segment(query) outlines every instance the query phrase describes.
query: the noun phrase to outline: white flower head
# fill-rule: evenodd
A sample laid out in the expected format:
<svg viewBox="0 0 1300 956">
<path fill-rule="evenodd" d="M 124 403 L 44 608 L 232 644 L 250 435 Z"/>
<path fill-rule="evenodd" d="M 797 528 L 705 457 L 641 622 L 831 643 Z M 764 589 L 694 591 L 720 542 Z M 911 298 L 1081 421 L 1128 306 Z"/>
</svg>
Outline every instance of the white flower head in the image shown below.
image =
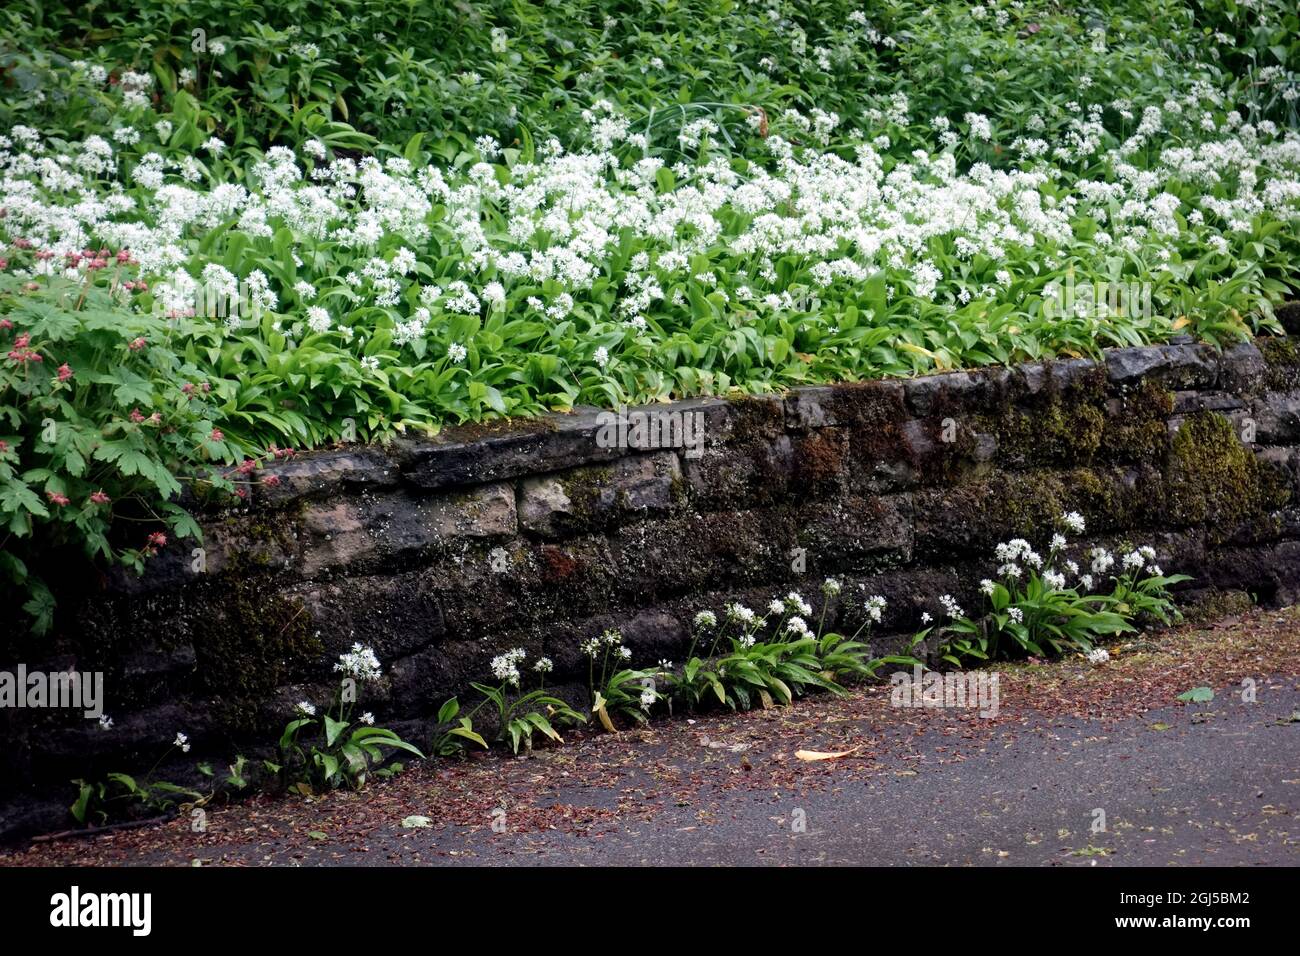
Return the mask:
<svg viewBox="0 0 1300 956">
<path fill-rule="evenodd" d="M 526 652 L 521 648 L 515 648 L 492 658 L 490 665 L 492 673 L 495 678 L 505 684 L 518 687 L 520 682 L 520 673 L 518 668 L 526 656 Z"/>
<path fill-rule="evenodd" d="M 729 620 L 748 625 L 754 622 L 756 617 L 755 612 L 751 609 L 738 603 L 733 603 L 725 606 L 724 610 L 728 619 Z"/>
<path fill-rule="evenodd" d="M 1085 522 L 1083 517 L 1077 512 L 1072 511 L 1061 514 L 1061 522 L 1064 527 L 1071 532 L 1077 534 L 1083 533 L 1085 529 Z"/>
<path fill-rule="evenodd" d="M 1089 554 L 1091 561 L 1091 569 L 1094 574 L 1100 575 L 1105 573 L 1114 563 L 1114 558 L 1105 548 L 1097 547 L 1091 550 Z"/>
<path fill-rule="evenodd" d="M 350 651 L 339 655 L 339 660 L 334 666 L 335 671 L 362 682 L 378 680 L 381 675 L 382 668 L 373 648 L 354 642 Z"/>
<path fill-rule="evenodd" d="M 949 616 L 954 619 L 960 618 L 965 616 L 965 612 L 951 595 L 945 594 L 940 596 L 939 601 Z"/>
<path fill-rule="evenodd" d="M 307 309 L 307 322 L 312 331 L 318 333 L 325 333 L 331 328 L 331 318 L 327 310 L 319 306 L 312 306 Z"/>
</svg>

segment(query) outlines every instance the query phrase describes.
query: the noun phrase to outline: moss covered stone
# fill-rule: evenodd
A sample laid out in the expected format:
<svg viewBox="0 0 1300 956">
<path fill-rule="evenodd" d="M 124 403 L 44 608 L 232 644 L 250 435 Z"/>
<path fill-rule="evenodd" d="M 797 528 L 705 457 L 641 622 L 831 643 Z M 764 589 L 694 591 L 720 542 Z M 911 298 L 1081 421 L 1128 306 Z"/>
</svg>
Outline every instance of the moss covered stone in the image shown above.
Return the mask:
<svg viewBox="0 0 1300 956">
<path fill-rule="evenodd" d="M 1262 383 L 1263 387 L 1272 391 L 1290 391 L 1300 387 L 1300 352 L 1297 348 L 1294 340 L 1288 337 L 1271 336 L 1258 338 L 1256 344 L 1264 358 L 1266 366 Z"/>
<path fill-rule="evenodd" d="M 1085 464 L 1092 461 L 1099 449 L 1107 421 L 1103 409 L 1086 401 L 1066 401 L 1059 398 L 1048 402 L 1044 407 L 1028 411 L 1010 408 L 998 422 L 996 434 L 1000 453 L 1007 462 L 1017 464 L 1049 464 L 1068 465 Z"/>
<path fill-rule="evenodd" d="M 1174 394 L 1155 381 L 1144 381 L 1140 386 L 1122 396 L 1110 407 L 1101 441 L 1101 456 L 1110 462 L 1153 463 L 1163 460 L 1168 447 L 1168 432 L 1167 421 L 1174 408 Z"/>
<path fill-rule="evenodd" d="M 193 637 L 199 686 L 209 696 L 219 721 L 234 730 L 256 730 L 259 707 L 272 697 L 276 687 L 300 681 L 304 675 L 325 668 L 324 647 L 302 602 L 272 592 L 265 578 L 233 572 L 220 583 L 221 599 L 212 605 L 214 611 L 193 621 Z"/>
<path fill-rule="evenodd" d="M 997 440 L 999 463 L 1005 467 L 1085 465 L 1093 460 L 1099 450 L 1106 421 L 1105 375 L 1100 369 L 1075 376 L 1062 386 L 1048 368 L 1043 390 L 1019 404 L 1013 404 L 1007 396 L 997 409 L 981 415 L 979 429 L 993 434 Z"/>
<path fill-rule="evenodd" d="M 1187 417 L 1171 440 L 1166 480 L 1167 519 L 1175 525 L 1206 524 L 1215 540 L 1226 540 L 1244 523 L 1266 518 L 1289 500 L 1290 494 L 1285 479 L 1269 466 L 1258 461 L 1254 454 L 1240 442 L 1232 423 L 1217 413 L 1206 412 Z"/>
</svg>

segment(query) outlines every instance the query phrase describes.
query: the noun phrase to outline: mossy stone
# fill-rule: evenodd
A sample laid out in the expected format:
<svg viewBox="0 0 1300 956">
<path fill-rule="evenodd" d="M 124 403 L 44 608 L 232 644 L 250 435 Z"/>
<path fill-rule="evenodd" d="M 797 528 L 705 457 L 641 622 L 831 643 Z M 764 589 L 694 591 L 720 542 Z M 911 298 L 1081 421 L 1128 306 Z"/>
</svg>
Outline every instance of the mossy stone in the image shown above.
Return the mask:
<svg viewBox="0 0 1300 956">
<path fill-rule="evenodd" d="M 1290 492 L 1283 477 L 1268 465 L 1261 463 L 1249 449 L 1241 443 L 1231 422 L 1217 413 L 1205 412 L 1187 417 L 1172 438 L 1166 475 L 1166 514 L 1171 523 L 1183 525 L 1206 524 L 1214 540 L 1226 540 L 1245 522 L 1266 518 L 1289 500 Z"/>
</svg>

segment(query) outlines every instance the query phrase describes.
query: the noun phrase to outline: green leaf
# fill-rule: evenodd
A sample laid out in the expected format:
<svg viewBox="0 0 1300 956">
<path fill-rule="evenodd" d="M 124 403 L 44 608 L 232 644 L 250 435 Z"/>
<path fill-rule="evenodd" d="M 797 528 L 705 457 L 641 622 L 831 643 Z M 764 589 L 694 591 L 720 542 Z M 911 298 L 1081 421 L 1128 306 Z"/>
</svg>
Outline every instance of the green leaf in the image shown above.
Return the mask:
<svg viewBox="0 0 1300 956">
<path fill-rule="evenodd" d="M 326 742 L 327 746 L 333 746 L 341 735 L 349 726 L 349 722 L 339 721 L 326 714 L 323 719 L 326 732 Z"/>
<path fill-rule="evenodd" d="M 29 487 L 21 481 L 11 480 L 0 487 L 0 510 L 7 512 L 15 512 L 21 509 L 41 517 L 49 517 L 49 512 L 41 498 Z"/>
</svg>

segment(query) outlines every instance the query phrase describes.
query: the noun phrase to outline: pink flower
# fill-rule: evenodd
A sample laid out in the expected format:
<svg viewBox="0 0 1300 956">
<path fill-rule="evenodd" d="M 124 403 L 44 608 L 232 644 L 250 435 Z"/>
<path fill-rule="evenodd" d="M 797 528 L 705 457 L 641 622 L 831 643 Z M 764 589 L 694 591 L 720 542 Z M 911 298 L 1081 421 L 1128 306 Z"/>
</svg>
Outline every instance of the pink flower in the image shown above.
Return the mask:
<svg viewBox="0 0 1300 956">
<path fill-rule="evenodd" d="M 73 377 L 74 373 L 68 364 L 64 363 L 57 371 L 57 377 L 60 382 L 65 382 Z"/>
<path fill-rule="evenodd" d="M 61 493 L 51 491 L 47 491 L 47 498 L 54 504 L 61 507 L 69 504 L 69 498 Z"/>
<path fill-rule="evenodd" d="M 262 479 L 262 483 L 267 486 L 272 487 L 278 486 L 281 482 L 280 476 L 272 474 L 266 476 Z"/>
<path fill-rule="evenodd" d="M 153 532 L 148 535 L 146 542 L 142 550 L 145 555 L 152 556 L 157 555 L 157 549 L 164 547 L 167 543 L 167 536 L 161 532 Z"/>
<path fill-rule="evenodd" d="M 213 428 L 209 436 L 211 441 L 216 442 L 221 442 L 224 440 L 224 436 L 220 429 Z"/>
<path fill-rule="evenodd" d="M 148 341 L 143 337 L 138 337 L 131 341 L 128 346 L 131 351 L 139 351 L 146 347 Z"/>
<path fill-rule="evenodd" d="M 96 505 L 109 503 L 111 499 L 106 493 L 101 490 L 98 490 L 89 496 L 89 500 Z"/>
<path fill-rule="evenodd" d="M 138 424 L 145 421 L 145 417 L 138 410 L 133 408 L 129 415 L 131 421 Z"/>
</svg>

